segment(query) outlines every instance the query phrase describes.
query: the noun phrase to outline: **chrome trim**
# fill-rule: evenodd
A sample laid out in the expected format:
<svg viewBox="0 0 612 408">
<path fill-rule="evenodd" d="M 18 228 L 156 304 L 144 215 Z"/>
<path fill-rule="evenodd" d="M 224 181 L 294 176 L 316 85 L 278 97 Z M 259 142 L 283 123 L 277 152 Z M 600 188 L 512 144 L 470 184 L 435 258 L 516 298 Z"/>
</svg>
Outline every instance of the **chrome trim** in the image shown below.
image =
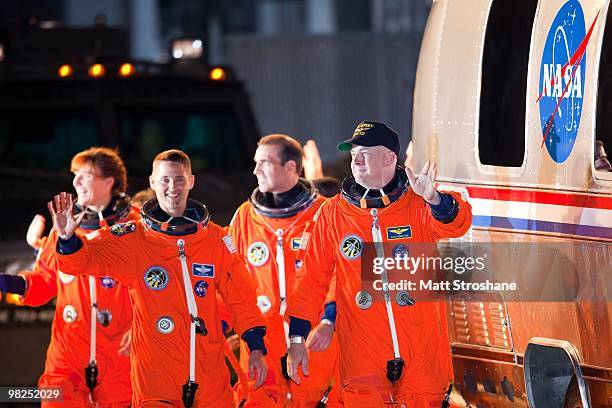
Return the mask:
<svg viewBox="0 0 612 408">
<path fill-rule="evenodd" d="M 523 367 L 522 365 L 512 362 L 503 361 L 492 359 L 488 359 L 486 358 L 469 356 L 453 354 L 452 358 L 455 358 L 465 360 L 479 361 L 487 363 L 498 364 L 503 365 L 507 365 L 515 367 Z"/>
<path fill-rule="evenodd" d="M 487 346 L 457 342 L 451 342 L 450 344 L 452 348 L 461 348 L 489 352 L 508 355 L 509 356 L 513 356 L 516 354 L 511 351 L 506 349 Z"/>
</svg>

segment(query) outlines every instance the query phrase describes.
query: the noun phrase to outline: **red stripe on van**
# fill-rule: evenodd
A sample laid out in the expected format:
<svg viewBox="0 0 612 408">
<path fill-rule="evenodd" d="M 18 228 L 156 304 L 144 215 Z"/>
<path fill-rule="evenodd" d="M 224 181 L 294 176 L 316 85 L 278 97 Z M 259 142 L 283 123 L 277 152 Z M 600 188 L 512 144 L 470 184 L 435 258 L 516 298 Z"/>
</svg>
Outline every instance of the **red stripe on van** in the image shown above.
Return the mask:
<svg viewBox="0 0 612 408">
<path fill-rule="evenodd" d="M 506 201 L 529 202 L 534 203 L 570 206 L 588 208 L 612 210 L 612 196 L 608 196 L 588 194 L 568 193 L 527 190 L 492 188 L 468 186 L 467 189 L 470 197 L 473 198 Z"/>
</svg>

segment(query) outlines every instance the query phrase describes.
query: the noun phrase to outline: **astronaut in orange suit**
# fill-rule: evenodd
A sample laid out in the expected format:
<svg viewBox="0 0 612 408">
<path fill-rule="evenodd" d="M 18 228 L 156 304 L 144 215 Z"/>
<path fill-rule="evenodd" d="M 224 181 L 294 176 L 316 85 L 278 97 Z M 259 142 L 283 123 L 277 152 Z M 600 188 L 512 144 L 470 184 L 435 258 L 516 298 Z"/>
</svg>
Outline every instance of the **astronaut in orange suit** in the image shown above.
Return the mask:
<svg viewBox="0 0 612 408">
<path fill-rule="evenodd" d="M 303 342 L 324 300 L 332 274 L 336 275 L 336 299 L 339 309 L 336 330 L 340 352 L 340 374 L 343 404 L 348 407 L 441 407 L 453 375 L 443 302 L 415 301 L 408 292 L 386 293 L 385 297 L 362 285 L 361 256 L 366 242 L 382 243 L 404 249 L 416 242 L 434 242 L 441 238 L 462 236 L 471 226 L 471 207 L 456 193 L 439 193 L 434 186 L 436 167 L 427 163 L 418 178 L 409 170 L 396 166 L 400 147 L 398 135 L 383 123 L 364 121 L 358 125 L 352 138 L 338 145 L 339 150 L 350 151 L 352 176 L 344 180 L 341 193 L 325 202 L 317 214 L 301 271 L 303 277 L 289 301 L 290 331 L 291 346 L 288 355 L 288 372 L 296 382 L 302 381 L 297 370 L 301 364 L 303 375 L 309 371 L 308 355 Z"/>
<path fill-rule="evenodd" d="M 132 312 L 127 288 L 107 276 L 95 278 L 84 275 L 78 277 L 67 275 L 59 270 L 55 250 L 57 235 L 53 229 L 47 238 L 39 239 L 44 227 L 44 217 L 38 215 L 32 223 L 39 225 L 38 232 L 28 233 L 28 242 L 40 250 L 33 270 L 20 272 L 19 276 L 1 276 L 0 280 L 11 280 L 22 288 L 12 288 L 9 292 L 21 294 L 24 304 L 31 306 L 41 306 L 56 297 L 56 308 L 44 372 L 39 381 L 39 387 L 62 387 L 63 399 L 62 403 L 43 402 L 42 406 L 84 407 L 94 405 L 101 407 L 129 407 L 131 399 L 129 352 L 129 332 L 131 328 Z M 76 233 L 82 236 L 89 232 L 97 230 L 101 225 L 108 225 L 137 219 L 137 213 L 131 209 L 129 198 L 125 196 L 126 184 L 126 172 L 123 162 L 116 151 L 108 148 L 96 147 L 78 153 L 72 160 L 71 169 L 74 173 L 73 185 L 77 193 L 78 200 L 76 211 L 83 219 Z M 92 303 L 92 293 L 96 299 Z"/>
<path fill-rule="evenodd" d="M 298 141 L 284 134 L 271 134 L 260 139 L 254 158 L 255 164 L 254 173 L 258 181 L 258 186 L 247 201 L 238 208 L 230 225 L 230 230 L 236 242 L 239 251 L 247 260 L 257 287 L 257 304 L 267 321 L 268 378 L 261 391 L 250 396 L 247 406 L 269 406 L 271 400 L 274 406 L 313 407 L 322 399 L 326 400 L 328 407 L 337 406 L 338 395 L 335 380 L 337 373 L 337 345 L 333 335 L 336 315 L 333 290 L 328 293 L 325 307 L 319 310 L 319 322 L 309 339 L 316 352 L 311 353 L 312 373 L 301 385 L 291 384 L 286 375 L 286 354 L 288 346 L 288 322 L 285 318 L 287 296 L 294 290 L 296 282 L 296 254 L 303 245 L 302 239 L 305 227 L 325 200 L 316 193 L 312 183 L 301 178 L 303 151 Z"/>
<path fill-rule="evenodd" d="M 139 221 L 115 225 L 88 235 L 83 239 L 73 234 L 78 220 L 71 216 L 71 197 L 65 193 L 59 194 L 49 206 L 54 218 L 54 225 L 60 237 L 57 248 L 60 267 L 65 273 L 78 275 L 85 265 L 93 276 L 110 276 L 128 286 L 134 311 L 131 370 L 133 392 L 132 407 L 232 407 L 233 403 L 229 382 L 229 372 L 224 360 L 224 342 L 216 296 L 219 292 L 237 330 L 250 348 L 249 371 L 259 387 L 266 377 L 264 334 L 265 323 L 256 305 L 256 297 L 251 279 L 231 237 L 223 232 L 222 228 L 211 222 L 205 206 L 187 197 L 194 184 L 189 157 L 179 149 L 159 153 L 154 160 L 150 184 L 157 197 L 144 203 Z"/>
</svg>

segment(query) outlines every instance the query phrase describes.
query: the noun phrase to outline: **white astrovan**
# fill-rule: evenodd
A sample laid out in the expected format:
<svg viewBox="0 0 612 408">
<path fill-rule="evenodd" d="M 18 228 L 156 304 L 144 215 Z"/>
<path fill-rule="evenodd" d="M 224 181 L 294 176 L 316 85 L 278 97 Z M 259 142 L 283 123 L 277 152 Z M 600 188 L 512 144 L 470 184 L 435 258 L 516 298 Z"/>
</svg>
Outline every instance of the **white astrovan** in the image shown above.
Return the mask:
<svg viewBox="0 0 612 408">
<path fill-rule="evenodd" d="M 481 301 L 449 297 L 447 303 L 448 325 L 456 389 L 470 407 L 612 407 L 612 169 L 605 152 L 612 152 L 612 8 L 609 0 L 433 0 L 420 51 L 414 96 L 413 132 L 415 167 L 418 171 L 427 159 L 437 162 L 439 188 L 460 191 L 473 206 L 473 226 L 462 240 L 475 245 L 489 245 L 492 251 L 505 245 L 523 244 L 523 248 L 513 260 L 506 276 L 520 276 L 541 285 L 540 297 L 518 295 L 509 298 L 503 294 Z M 547 286 L 576 289 L 570 298 L 546 292 Z"/>
</svg>

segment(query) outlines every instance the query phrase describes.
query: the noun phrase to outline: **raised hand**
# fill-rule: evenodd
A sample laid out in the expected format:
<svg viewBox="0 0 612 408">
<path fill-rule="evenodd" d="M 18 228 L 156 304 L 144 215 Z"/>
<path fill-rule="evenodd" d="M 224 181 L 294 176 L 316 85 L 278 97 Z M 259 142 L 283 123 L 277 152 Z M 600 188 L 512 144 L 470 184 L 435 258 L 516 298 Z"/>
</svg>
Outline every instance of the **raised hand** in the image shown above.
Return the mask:
<svg viewBox="0 0 612 408">
<path fill-rule="evenodd" d="M 304 155 L 303 163 L 305 179 L 309 180 L 315 180 L 323 177 L 322 162 L 316 143 L 312 140 L 308 140 L 303 147 Z"/>
<path fill-rule="evenodd" d="M 437 169 L 435 163 L 431 163 L 427 161 L 422 169 L 421 174 L 416 177 L 410 168 L 405 168 L 410 184 L 410 186 L 414 193 L 420 196 L 430 204 L 435 205 L 439 204 L 441 200 L 440 196 L 436 189 L 434 184 L 437 174 Z"/>
<path fill-rule="evenodd" d="M 28 228 L 26 235 L 26 241 L 30 246 L 36 250 L 40 248 L 45 227 L 45 223 L 46 221 L 44 216 L 37 213 L 32 220 Z"/>
<path fill-rule="evenodd" d="M 47 204 L 49 210 L 52 216 L 53 222 L 53 226 L 56 230 L 60 238 L 66 240 L 72 237 L 75 231 L 78 227 L 86 212 L 83 212 L 75 217 L 73 214 L 73 200 L 72 195 L 65 192 L 62 192 L 55 196 L 53 200 Z"/>
</svg>

